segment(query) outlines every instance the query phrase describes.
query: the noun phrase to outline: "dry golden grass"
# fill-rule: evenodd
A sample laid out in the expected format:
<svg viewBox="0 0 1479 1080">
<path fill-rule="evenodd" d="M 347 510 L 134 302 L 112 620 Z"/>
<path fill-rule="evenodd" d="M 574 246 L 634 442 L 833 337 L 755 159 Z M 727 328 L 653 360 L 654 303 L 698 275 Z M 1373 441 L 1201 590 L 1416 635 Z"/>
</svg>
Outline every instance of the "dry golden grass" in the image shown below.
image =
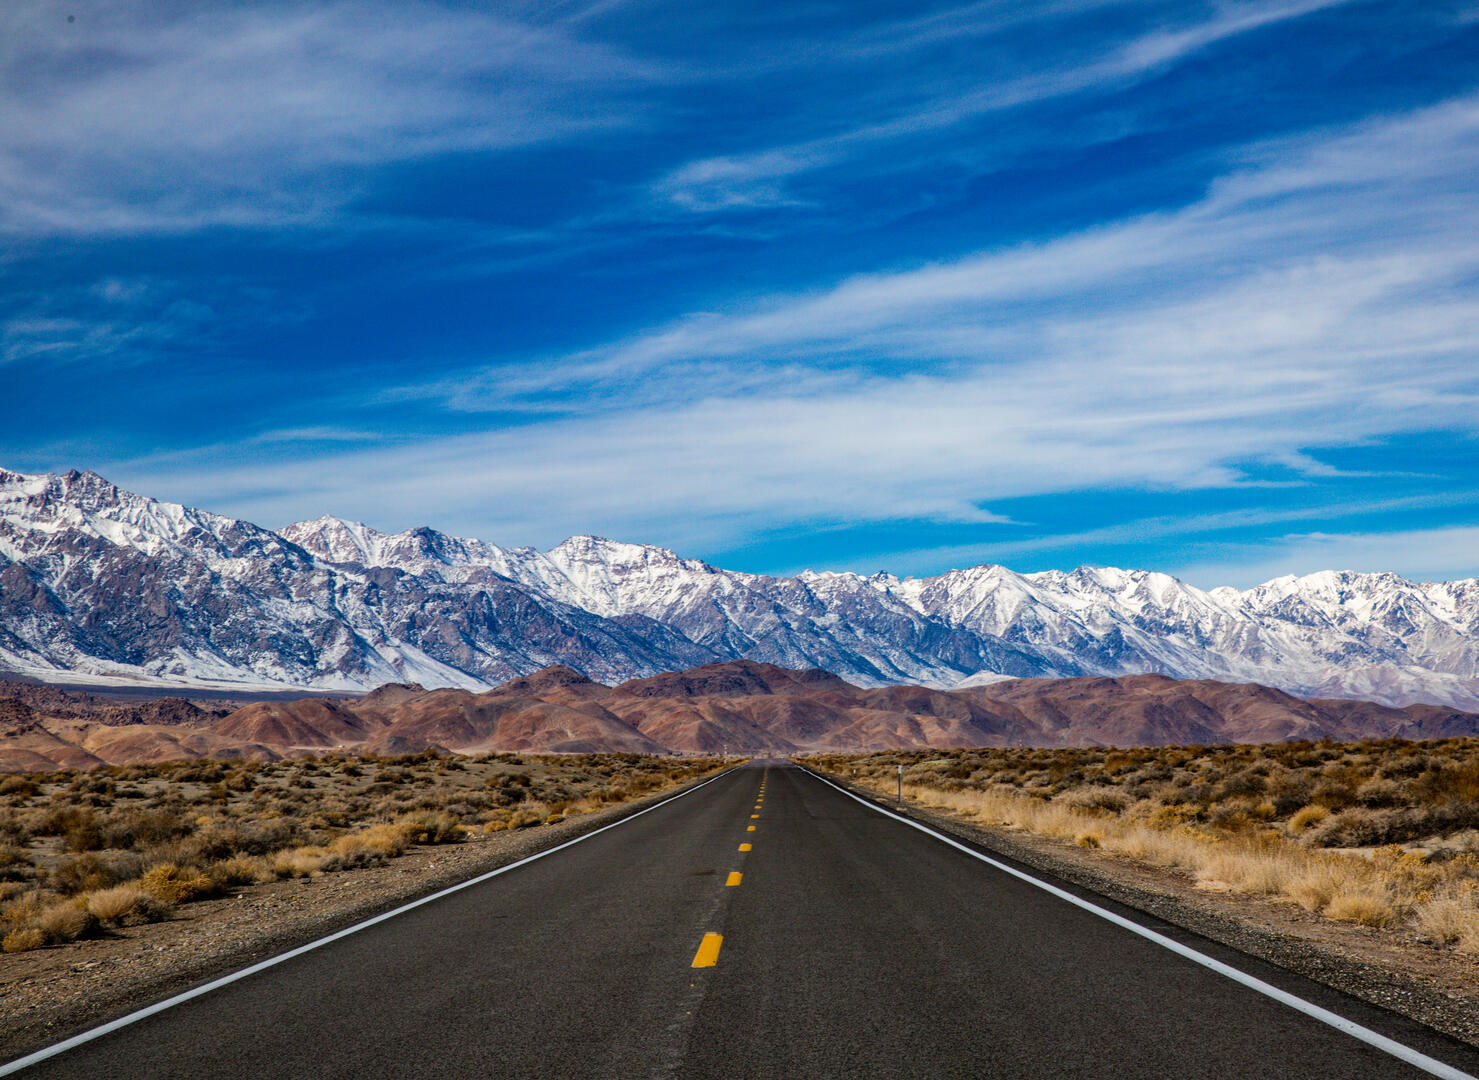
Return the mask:
<svg viewBox="0 0 1479 1080">
<path fill-rule="evenodd" d="M 907 799 L 981 824 L 1017 829 L 1183 872 L 1201 888 L 1281 899 L 1336 920 L 1403 933 L 1479 956 L 1479 766 L 1479 739 L 1421 741 L 1383 740 L 1359 743 L 1213 747 L 1018 749 L 815 756 L 806 762 L 893 795 L 897 766 L 903 764 Z"/>
<path fill-rule="evenodd" d="M 141 887 L 164 903 L 174 905 L 184 903 L 214 895 L 218 890 L 210 876 L 201 871 L 178 867 L 172 863 L 162 863 L 151 868 L 140 880 Z"/>
<path fill-rule="evenodd" d="M 291 878 L 314 877 L 323 872 L 326 856 L 321 850 L 313 848 L 304 848 L 293 851 L 279 852 L 273 857 L 271 865 L 274 874 L 279 878 Z"/>
<path fill-rule="evenodd" d="M 95 928 L 97 920 L 90 913 L 80 897 L 50 904 L 41 910 L 35 924 L 52 943 L 68 942 L 83 936 Z"/>
<path fill-rule="evenodd" d="M 199 760 L 5 777 L 0 783 L 0 938 L 12 953 L 166 917 L 174 906 L 219 895 L 227 890 L 280 878 L 301 878 L 383 864 L 417 845 L 458 843 L 474 832 L 530 827 L 589 812 L 693 778 L 726 763 L 718 759 L 674 759 L 625 754 L 440 756 L 429 753 L 394 757 L 308 757 L 273 763 Z"/>
<path fill-rule="evenodd" d="M 1396 919 L 1396 910 L 1386 890 L 1377 885 L 1364 888 L 1357 887 L 1338 892 L 1324 907 L 1321 912 L 1332 919 L 1359 923 L 1366 926 L 1381 927 L 1391 924 Z"/>
<path fill-rule="evenodd" d="M 154 922 L 167 917 L 171 906 L 160 900 L 137 882 L 130 882 L 86 895 L 85 902 L 90 913 L 106 926 L 120 926 L 137 922 Z"/>
<path fill-rule="evenodd" d="M 40 948 L 47 944 L 47 939 L 44 931 L 36 927 L 25 927 L 11 931 L 0 940 L 0 949 L 7 953 L 15 953 Z"/>
<path fill-rule="evenodd" d="M 1414 914 L 1417 927 L 1426 939 L 1438 944 L 1451 945 L 1471 954 L 1479 954 L 1479 898 L 1472 882 L 1456 886 L 1451 886 L 1418 906 Z"/>
</svg>

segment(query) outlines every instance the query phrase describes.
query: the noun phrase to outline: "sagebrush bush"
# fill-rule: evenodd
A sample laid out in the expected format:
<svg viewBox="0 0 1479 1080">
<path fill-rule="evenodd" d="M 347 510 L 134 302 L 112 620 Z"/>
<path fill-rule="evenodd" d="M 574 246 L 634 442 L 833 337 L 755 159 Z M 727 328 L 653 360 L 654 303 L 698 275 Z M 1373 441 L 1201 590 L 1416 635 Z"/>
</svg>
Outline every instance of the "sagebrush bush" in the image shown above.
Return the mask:
<svg viewBox="0 0 1479 1080">
<path fill-rule="evenodd" d="M 146 890 L 137 881 L 124 884 L 89 894 L 84 898 L 88 911 L 103 924 L 109 926 L 119 926 L 158 921 L 168 916 L 170 906 Z"/>
<path fill-rule="evenodd" d="M 50 886 L 62 894 L 78 893 L 102 889 L 137 878 L 143 870 L 143 859 L 134 852 L 90 852 L 64 858 L 51 867 Z"/>
<path fill-rule="evenodd" d="M 140 883 L 144 889 L 167 904 L 176 905 L 213 896 L 218 892 L 218 887 L 207 875 L 198 871 L 179 867 L 172 863 L 163 863 L 153 867 L 142 876 Z"/>
<path fill-rule="evenodd" d="M 35 926 L 43 932 L 50 943 L 65 943 L 84 936 L 96 927 L 97 921 L 84 904 L 74 899 L 50 904 L 36 916 Z"/>
<path fill-rule="evenodd" d="M 210 864 L 205 873 L 217 891 L 233 887 L 247 885 L 267 879 L 269 875 L 263 859 L 257 856 L 235 855 Z"/>
<path fill-rule="evenodd" d="M 296 850 L 279 852 L 272 857 L 272 870 L 278 878 L 299 878 L 316 876 L 323 872 L 326 856 L 322 850 L 314 848 L 301 848 Z"/>
<path fill-rule="evenodd" d="M 1375 927 L 1387 926 L 1395 919 L 1396 913 L 1388 896 L 1378 890 L 1351 890 L 1337 893 L 1324 907 L 1323 912 L 1327 917 L 1340 921 L 1348 921 Z"/>
<path fill-rule="evenodd" d="M 403 816 L 396 823 L 405 830 L 406 837 L 411 843 L 439 844 L 455 842 L 464 839 L 466 831 L 458 819 L 451 814 L 435 812 L 423 812 Z"/>
<path fill-rule="evenodd" d="M 15 953 L 32 950 L 44 947 L 47 943 L 47 937 L 44 931 L 36 927 L 26 927 L 13 930 L 6 934 L 0 941 L 0 949 L 7 953 Z"/>
</svg>

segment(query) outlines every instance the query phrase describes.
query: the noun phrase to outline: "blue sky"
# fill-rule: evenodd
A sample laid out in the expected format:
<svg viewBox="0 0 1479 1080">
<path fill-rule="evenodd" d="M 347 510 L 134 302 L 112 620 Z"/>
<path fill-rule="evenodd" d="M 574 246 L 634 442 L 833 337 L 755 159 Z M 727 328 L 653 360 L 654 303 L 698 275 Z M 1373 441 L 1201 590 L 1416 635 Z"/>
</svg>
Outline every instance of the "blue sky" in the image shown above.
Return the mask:
<svg viewBox="0 0 1479 1080">
<path fill-rule="evenodd" d="M 276 526 L 328 512 L 392 530 L 423 524 L 504 544 L 547 546 L 580 532 L 663 544 L 735 569 L 786 573 L 805 567 L 922 574 L 987 561 L 1032 570 L 1092 563 L 1164 569 L 1205 587 L 1337 567 L 1449 579 L 1479 572 L 1479 4 L 1127 1 L 708 4 L 700 2 L 186 4 L 33 0 L 0 8 L 0 461 L 23 472 L 89 467 L 134 490 Z"/>
</svg>

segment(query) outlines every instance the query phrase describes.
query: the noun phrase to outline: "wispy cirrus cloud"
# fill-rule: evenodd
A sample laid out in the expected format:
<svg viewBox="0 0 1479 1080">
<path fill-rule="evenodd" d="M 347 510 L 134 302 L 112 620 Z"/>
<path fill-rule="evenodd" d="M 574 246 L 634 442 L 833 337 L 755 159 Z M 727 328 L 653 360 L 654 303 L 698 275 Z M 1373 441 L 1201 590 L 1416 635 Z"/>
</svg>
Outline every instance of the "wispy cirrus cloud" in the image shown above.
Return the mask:
<svg viewBox="0 0 1479 1080">
<path fill-rule="evenodd" d="M 623 387 L 630 404 L 667 395 L 759 395 L 767 382 L 821 397 L 878 378 L 935 373 L 948 383 L 998 379 L 1071 398 L 1097 369 L 1121 386 L 1217 397 L 1242 385 L 1263 410 L 1281 408 L 1365 367 L 1385 381 L 1393 359 L 1424 360 L 1410 375 L 1415 405 L 1439 387 L 1467 385 L 1477 320 L 1472 275 L 1479 262 L 1479 240 L 1449 227 L 1479 159 L 1479 98 L 1463 98 L 1431 109 L 1231 153 L 1234 165 L 1201 199 L 1178 210 L 1151 214 L 1056 238 L 902 270 L 861 274 L 810 292 L 761 298 L 729 312 L 704 312 L 582 352 L 545 358 L 480 379 L 475 372 L 400 392 L 407 398 L 423 394 L 461 409 L 499 409 L 564 391 L 588 391 L 590 407 L 605 409 L 604 388 Z"/>
<path fill-rule="evenodd" d="M 806 206 L 808 201 L 792 189 L 789 180 L 869 156 L 860 167 L 881 172 L 919 165 L 913 155 L 885 153 L 889 145 L 940 132 L 998 113 L 1090 91 L 1109 92 L 1154 75 L 1214 44 L 1349 2 L 1343 0 L 1260 0 L 1220 6 L 1207 18 L 1174 27 L 1155 27 L 1107 49 L 1093 40 L 1084 56 L 1056 53 L 1048 64 L 984 78 L 974 71 L 957 86 L 942 88 L 931 78 L 924 99 L 879 103 L 879 115 L 859 124 L 855 110 L 835 119 L 840 128 L 807 139 L 740 153 L 691 160 L 652 183 L 651 196 L 686 212 L 711 213 L 762 207 Z M 1009 33 L 1028 20 L 1046 24 L 1108 5 L 1080 4 L 1017 6 L 1009 13 L 990 3 L 927 18 L 877 36 L 877 44 L 852 52 L 845 41 L 837 51 L 842 57 L 925 46 L 938 41 Z"/>
<path fill-rule="evenodd" d="M 75 21 L 64 21 L 52 5 L 7 5 L 0 14 L 0 82 L 8 106 L 0 135 L 0 230 L 13 234 L 102 233 L 324 223 L 369 186 L 363 169 L 443 153 L 508 149 L 631 124 L 638 106 L 629 91 L 661 77 L 659 69 L 602 44 L 501 15 L 420 3 L 390 5 L 364 2 L 234 6 L 74 4 Z"/>
<path fill-rule="evenodd" d="M 692 319 L 540 365 L 523 375 L 457 379 L 456 407 L 497 409 L 555 399 L 559 412 L 500 430 L 315 459 L 311 464 L 264 462 L 248 470 L 211 467 L 165 479 L 278 519 L 289 504 L 262 491 L 292 492 L 291 505 L 335 507 L 351 513 L 377 508 L 441 506 L 444 524 L 543 542 L 565 531 L 600 531 L 707 547 L 776 523 L 928 519 L 983 524 L 1002 518 L 994 503 L 1030 495 L 1118 488 L 1190 490 L 1264 483 L 1250 471 L 1261 462 L 1310 463 L 1310 452 L 1417 430 L 1473 431 L 1479 396 L 1479 307 L 1475 294 L 1479 239 L 1449 232 L 1431 204 L 1479 167 L 1476 102 L 1462 101 L 1297 141 L 1271 165 L 1243 165 L 1183 210 L 1132 219 L 1064 238 L 908 270 L 860 276 L 827 289 Z M 1341 200 L 1339 192 L 1374 184 L 1384 197 Z M 1412 162 L 1410 172 L 1391 167 L 1388 152 Z"/>
<path fill-rule="evenodd" d="M 848 4 L 773 8 L 701 3 L 504 5 L 495 11 L 428 0 L 196 7 L 163 2 L 77 5 L 77 23 L 31 4 L 0 11 L 0 233 L 0 352 L 7 360 L 10 465 L 90 465 L 137 489 L 277 524 L 330 511 L 391 528 L 423 523 L 516 544 L 592 530 L 706 553 L 825 531 L 919 571 L 933 561 L 1076 552 L 1154 535 L 1157 566 L 1212 564 L 1216 515 L 1161 510 L 1255 505 L 1237 542 L 1249 561 L 1305 550 L 1270 529 L 1376 537 L 1380 522 L 1279 515 L 1321 499 L 1395 508 L 1404 489 L 1464 485 L 1443 451 L 1466 445 L 1479 399 L 1479 244 L 1468 225 L 1479 166 L 1479 69 L 1463 59 L 1472 35 L 1443 3 L 1405 11 L 1319 0 L 1175 4 L 1160 0 L 948 1 L 886 16 Z M 1079 509 L 1038 525 L 1026 511 L 1046 501 Z"/>
</svg>

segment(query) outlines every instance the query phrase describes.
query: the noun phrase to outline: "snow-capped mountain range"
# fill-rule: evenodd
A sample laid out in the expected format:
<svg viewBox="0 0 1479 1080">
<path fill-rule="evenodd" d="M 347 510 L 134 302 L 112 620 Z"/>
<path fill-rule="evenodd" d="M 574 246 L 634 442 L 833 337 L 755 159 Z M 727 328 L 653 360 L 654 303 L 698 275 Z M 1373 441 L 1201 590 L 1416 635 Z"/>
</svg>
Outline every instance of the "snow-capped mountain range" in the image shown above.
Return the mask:
<svg viewBox="0 0 1479 1080">
<path fill-rule="evenodd" d="M 0 470 L 0 669 L 58 681 L 143 681 L 240 688 L 366 689 L 393 680 L 481 689 L 559 662 L 606 683 L 740 657 L 790 667 L 822 667 L 862 686 L 912 682 L 946 688 L 1020 676 L 1120 675 L 1140 672 L 1267 684 L 1309 696 L 1360 697 L 1400 706 L 1420 701 L 1479 709 L 1479 582 L 1416 583 L 1389 573 L 1326 572 L 1280 578 L 1248 590 L 1194 588 L 1162 573 L 1101 568 L 1021 574 L 989 564 L 918 579 L 823 572 L 777 577 L 730 572 L 661 548 L 580 535 L 546 552 L 455 538 L 424 528 L 391 535 L 329 516 L 271 531 L 250 523 L 135 495 L 90 472 L 29 475 Z"/>
</svg>

